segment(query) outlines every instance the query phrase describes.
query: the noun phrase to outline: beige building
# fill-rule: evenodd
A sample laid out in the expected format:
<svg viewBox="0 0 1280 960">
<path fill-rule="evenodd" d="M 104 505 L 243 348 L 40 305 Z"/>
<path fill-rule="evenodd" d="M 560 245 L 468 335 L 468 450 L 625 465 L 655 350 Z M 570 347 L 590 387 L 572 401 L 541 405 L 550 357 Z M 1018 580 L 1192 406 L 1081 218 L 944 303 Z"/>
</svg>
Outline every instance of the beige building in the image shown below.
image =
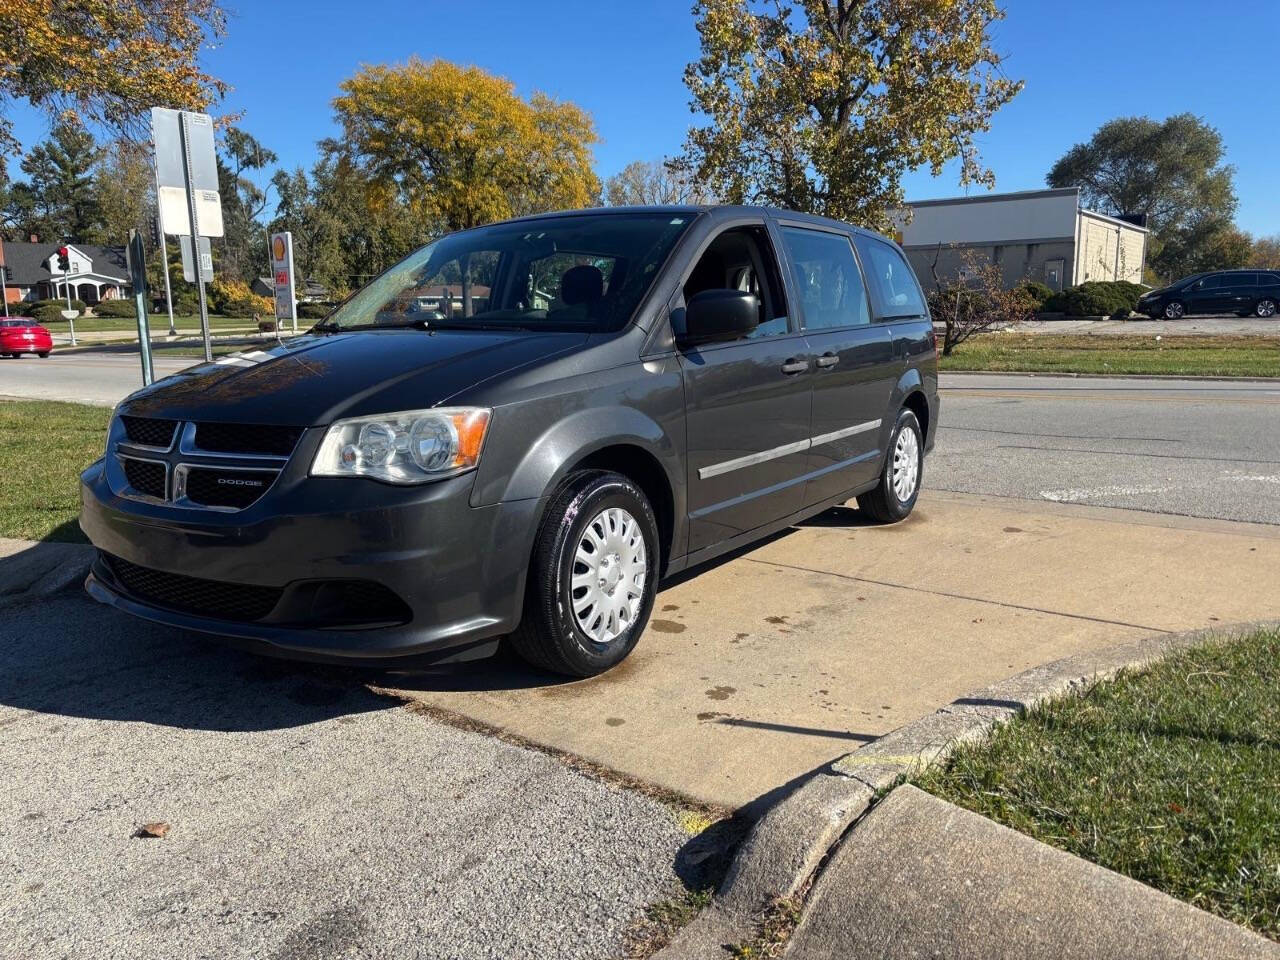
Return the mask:
<svg viewBox="0 0 1280 960">
<path fill-rule="evenodd" d="M 1080 208 L 1078 188 L 1062 188 L 909 202 L 910 220 L 899 218 L 898 238 L 925 288 L 953 280 L 973 257 L 998 265 L 1007 288 L 1028 279 L 1042 282 L 1056 290 L 1088 281 L 1121 279 L 1141 283 L 1149 231 L 1138 225 Z"/>
</svg>

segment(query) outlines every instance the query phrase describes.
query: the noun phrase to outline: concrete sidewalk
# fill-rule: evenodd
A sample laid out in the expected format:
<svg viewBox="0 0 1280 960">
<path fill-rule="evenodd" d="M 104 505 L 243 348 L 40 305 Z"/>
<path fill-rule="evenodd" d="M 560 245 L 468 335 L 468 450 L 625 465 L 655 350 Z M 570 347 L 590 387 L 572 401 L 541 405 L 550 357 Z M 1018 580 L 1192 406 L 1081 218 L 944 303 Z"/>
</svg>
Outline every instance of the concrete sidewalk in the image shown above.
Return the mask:
<svg viewBox="0 0 1280 960">
<path fill-rule="evenodd" d="M 853 957 L 905 958 L 944 957 L 954 960 L 1036 957 L 1088 960 L 1104 957 L 1139 957 L 1155 960 L 1195 957 L 1280 958 L 1280 945 L 1132 880 L 1056 849 L 906 785 L 895 790 L 859 822 L 835 852 L 815 886 L 804 916 L 784 955 L 793 960 L 842 960 Z"/>
<path fill-rule="evenodd" d="M 926 491 L 912 520 L 894 527 L 868 526 L 857 512 L 843 507 L 737 557 L 663 589 L 648 631 L 627 663 L 598 679 L 568 683 L 509 664 L 482 663 L 463 671 L 393 678 L 387 682 L 403 695 L 705 801 L 736 808 L 976 688 L 1050 660 L 1143 636 L 1256 619 L 1272 613 L 1280 559 L 1280 528 Z"/>
</svg>

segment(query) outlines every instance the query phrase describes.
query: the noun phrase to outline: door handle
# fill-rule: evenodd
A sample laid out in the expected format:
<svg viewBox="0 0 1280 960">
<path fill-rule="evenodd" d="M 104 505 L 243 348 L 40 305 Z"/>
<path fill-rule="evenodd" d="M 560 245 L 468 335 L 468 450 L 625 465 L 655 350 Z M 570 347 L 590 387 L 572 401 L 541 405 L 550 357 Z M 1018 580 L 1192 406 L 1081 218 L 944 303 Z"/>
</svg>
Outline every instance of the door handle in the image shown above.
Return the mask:
<svg viewBox="0 0 1280 960">
<path fill-rule="evenodd" d="M 828 352 L 817 358 L 816 365 L 819 368 L 831 368 L 838 364 L 840 359 L 838 355 L 832 352 Z"/>
<path fill-rule="evenodd" d="M 807 360 L 801 360 L 789 359 L 780 368 L 784 374 L 790 375 L 802 373 L 808 371 L 809 365 Z"/>
</svg>

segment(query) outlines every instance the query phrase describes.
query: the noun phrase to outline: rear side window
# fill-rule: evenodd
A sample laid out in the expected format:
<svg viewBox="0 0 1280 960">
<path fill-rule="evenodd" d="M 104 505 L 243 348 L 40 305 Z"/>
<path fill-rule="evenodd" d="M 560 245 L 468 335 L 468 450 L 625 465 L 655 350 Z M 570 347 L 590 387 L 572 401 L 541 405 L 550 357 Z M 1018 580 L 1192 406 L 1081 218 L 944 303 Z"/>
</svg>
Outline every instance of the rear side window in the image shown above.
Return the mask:
<svg viewBox="0 0 1280 960">
<path fill-rule="evenodd" d="M 1259 278 L 1260 285 L 1267 286 L 1275 286 L 1280 285 L 1280 274 L 1261 274 Z"/>
<path fill-rule="evenodd" d="M 801 228 L 783 227 L 781 231 L 790 260 L 796 287 L 802 302 L 806 329 L 825 329 L 870 324 L 870 316 L 864 283 L 850 241 L 846 236 Z"/>
<path fill-rule="evenodd" d="M 1251 273 L 1237 275 L 1232 285 L 1238 287 L 1253 287 L 1258 285 L 1258 275 Z"/>
<path fill-rule="evenodd" d="M 868 280 L 878 317 L 883 319 L 927 316 L 927 310 L 921 290 L 911 269 L 897 249 L 884 242 L 859 234 L 855 240 L 867 272 Z"/>
</svg>

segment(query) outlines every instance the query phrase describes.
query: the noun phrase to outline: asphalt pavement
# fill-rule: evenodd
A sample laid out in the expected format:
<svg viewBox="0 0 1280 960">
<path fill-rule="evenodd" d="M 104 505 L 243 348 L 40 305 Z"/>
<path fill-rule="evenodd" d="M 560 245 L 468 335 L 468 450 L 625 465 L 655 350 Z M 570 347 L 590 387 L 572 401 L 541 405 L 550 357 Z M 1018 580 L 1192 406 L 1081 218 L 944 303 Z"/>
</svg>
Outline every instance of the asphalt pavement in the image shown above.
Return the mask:
<svg viewBox="0 0 1280 960">
<path fill-rule="evenodd" d="M 1170 514 L 1280 524 L 1280 381 L 1232 381 L 953 374 L 943 376 L 942 427 L 935 452 L 926 466 L 926 488 L 1033 500 L 1108 506 Z"/>
<path fill-rule="evenodd" d="M 412 958 L 610 957 L 621 955 L 627 930 L 651 903 L 680 890 L 681 850 L 691 840 L 674 808 L 617 786 L 589 778 L 550 756 L 440 724 L 364 687 L 355 676 L 237 654 L 106 610 L 74 588 L 43 604 L 0 609 L 0 904 L 0 958 Z M 163 839 L 133 836 L 152 821 L 169 825 Z"/>
</svg>

